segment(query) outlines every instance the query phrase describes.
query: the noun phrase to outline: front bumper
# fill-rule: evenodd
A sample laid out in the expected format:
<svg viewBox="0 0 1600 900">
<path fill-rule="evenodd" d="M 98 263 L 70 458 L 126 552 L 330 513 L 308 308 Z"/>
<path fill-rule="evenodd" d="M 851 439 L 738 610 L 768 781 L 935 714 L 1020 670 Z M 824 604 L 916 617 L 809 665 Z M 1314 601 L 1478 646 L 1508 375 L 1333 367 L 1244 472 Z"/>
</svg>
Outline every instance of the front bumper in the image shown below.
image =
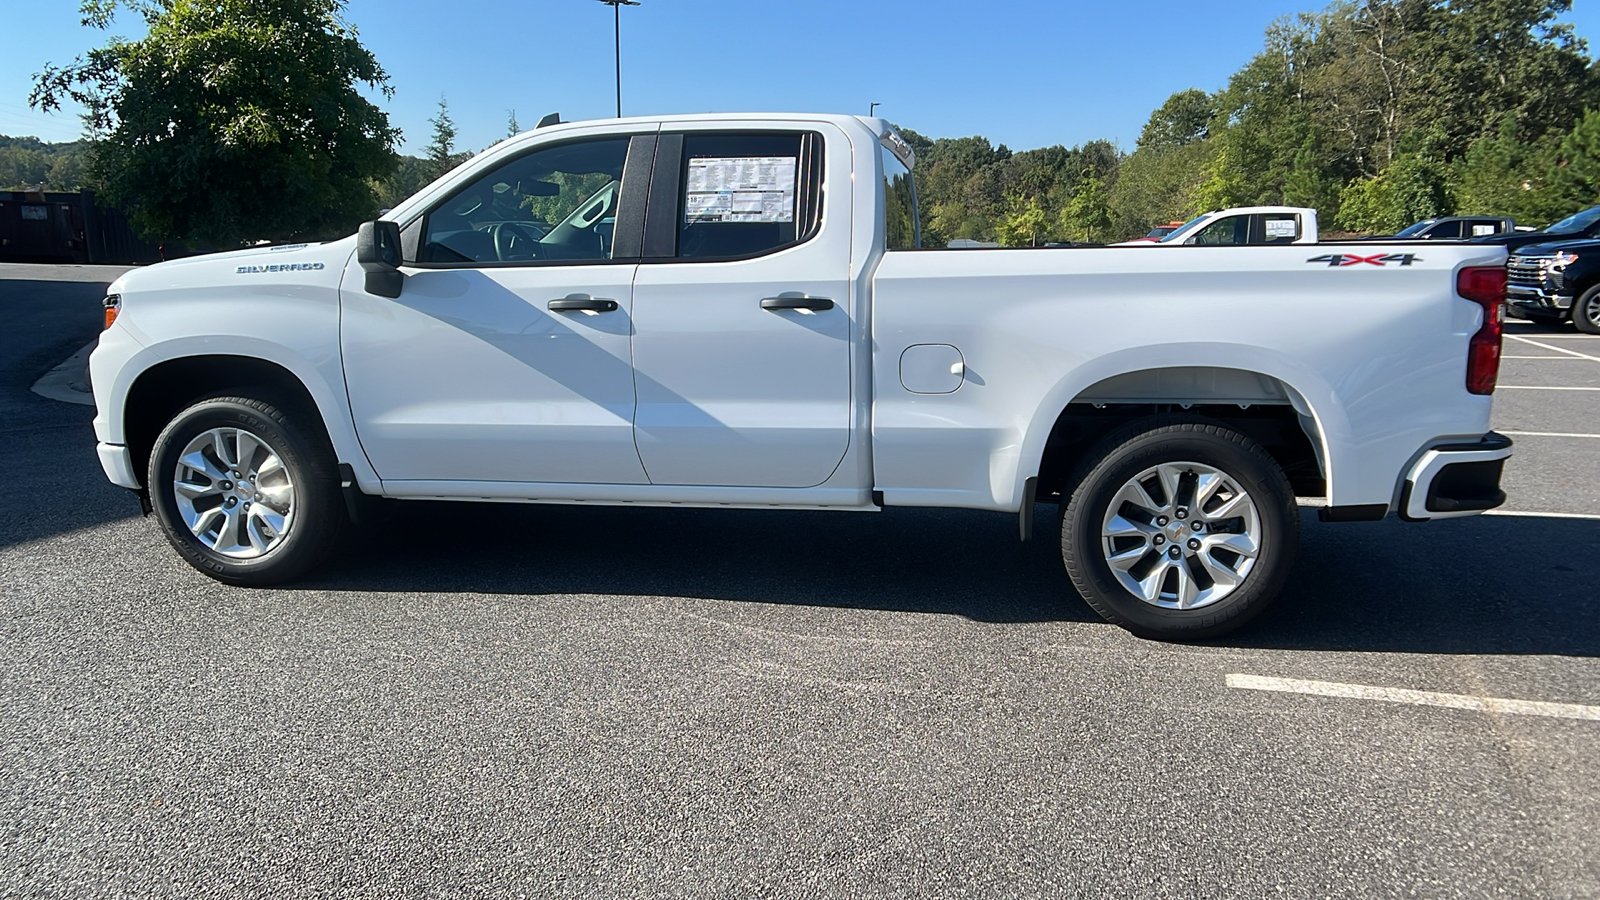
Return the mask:
<svg viewBox="0 0 1600 900">
<path fill-rule="evenodd" d="M 1407 522 L 1474 515 L 1501 506 L 1507 497 L 1499 485 L 1504 462 L 1512 455 L 1512 441 L 1503 435 L 1490 431 L 1477 442 L 1438 445 L 1425 451 L 1408 472 L 1402 491 L 1399 514 Z"/>
<path fill-rule="evenodd" d="M 1572 308 L 1574 300 L 1573 296 L 1562 294 L 1547 290 L 1537 290 L 1515 287 L 1508 290 L 1506 301 L 1512 312 L 1548 317 L 1562 315 Z"/>
</svg>

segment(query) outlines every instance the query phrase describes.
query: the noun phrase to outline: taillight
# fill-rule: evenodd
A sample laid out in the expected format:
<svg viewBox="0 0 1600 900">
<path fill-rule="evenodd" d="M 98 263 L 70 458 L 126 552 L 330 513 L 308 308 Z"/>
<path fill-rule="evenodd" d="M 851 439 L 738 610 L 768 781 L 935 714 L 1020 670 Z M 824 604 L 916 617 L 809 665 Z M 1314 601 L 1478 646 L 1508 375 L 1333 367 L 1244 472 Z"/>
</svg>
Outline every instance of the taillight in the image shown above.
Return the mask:
<svg viewBox="0 0 1600 900">
<path fill-rule="evenodd" d="M 104 328 L 108 329 L 113 325 L 117 318 L 121 305 L 121 300 L 120 295 L 112 294 L 105 297 L 103 301 L 104 315 Z"/>
<path fill-rule="evenodd" d="M 1466 376 L 1466 387 L 1471 394 L 1491 395 L 1496 387 L 1502 347 L 1502 308 L 1507 288 L 1507 270 L 1504 266 L 1463 268 L 1458 274 L 1456 289 L 1459 295 L 1480 305 L 1484 312 L 1481 326 L 1470 339 Z"/>
</svg>

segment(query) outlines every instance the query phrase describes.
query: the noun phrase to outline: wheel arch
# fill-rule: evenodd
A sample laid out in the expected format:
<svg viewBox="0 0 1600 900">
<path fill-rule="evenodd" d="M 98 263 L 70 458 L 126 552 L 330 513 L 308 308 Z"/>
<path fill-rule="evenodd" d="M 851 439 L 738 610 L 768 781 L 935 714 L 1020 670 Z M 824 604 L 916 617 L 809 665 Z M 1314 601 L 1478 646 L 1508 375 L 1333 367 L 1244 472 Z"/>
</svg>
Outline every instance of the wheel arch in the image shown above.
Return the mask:
<svg viewBox="0 0 1600 900">
<path fill-rule="evenodd" d="M 164 357 L 141 370 L 130 382 L 121 402 L 122 436 L 131 453 L 135 472 L 142 477 L 148 466 L 155 439 L 170 420 L 183 409 L 207 397 L 238 395 L 259 399 L 296 411 L 315 421 L 321 435 L 333 449 L 337 462 L 348 463 L 360 474 L 371 470 L 348 425 L 348 413 L 341 399 L 311 367 L 311 377 L 294 362 L 257 353 L 186 353 Z"/>
<path fill-rule="evenodd" d="M 1350 424 L 1328 383 L 1299 362 L 1256 347 L 1183 344 L 1140 348 L 1099 358 L 1067 374 L 1045 397 L 1029 425 L 1020 454 L 1017 497 L 1026 478 L 1038 478 L 1040 497 L 1059 488 L 1078 457 L 1102 435 L 1125 421 L 1166 412 L 1186 412 L 1226 423 L 1264 444 L 1291 476 L 1298 494 L 1332 496 L 1342 447 L 1349 442 Z M 1163 365 L 1149 366 L 1152 356 L 1163 359 Z"/>
</svg>

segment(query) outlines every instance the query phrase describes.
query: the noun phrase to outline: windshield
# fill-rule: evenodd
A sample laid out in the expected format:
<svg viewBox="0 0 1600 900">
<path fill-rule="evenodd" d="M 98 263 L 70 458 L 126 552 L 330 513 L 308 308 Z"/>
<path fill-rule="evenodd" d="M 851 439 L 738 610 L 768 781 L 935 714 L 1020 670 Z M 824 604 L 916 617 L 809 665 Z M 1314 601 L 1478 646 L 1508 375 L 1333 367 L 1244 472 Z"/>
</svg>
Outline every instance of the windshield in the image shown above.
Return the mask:
<svg viewBox="0 0 1600 900">
<path fill-rule="evenodd" d="M 1181 235 L 1185 234 L 1190 228 L 1208 217 L 1211 213 L 1207 213 L 1191 220 L 1164 237 L 1161 238 L 1161 242 L 1168 242 Z"/>
<path fill-rule="evenodd" d="M 1436 220 L 1423 220 L 1412 225 L 1402 230 L 1395 235 L 1397 237 L 1412 237 L 1424 231 L 1430 226 L 1434 224 Z"/>
<path fill-rule="evenodd" d="M 1600 207 L 1594 207 L 1564 219 L 1548 227 L 1546 231 L 1552 233 L 1576 233 L 1585 231 L 1598 220 L 1600 220 Z"/>
</svg>

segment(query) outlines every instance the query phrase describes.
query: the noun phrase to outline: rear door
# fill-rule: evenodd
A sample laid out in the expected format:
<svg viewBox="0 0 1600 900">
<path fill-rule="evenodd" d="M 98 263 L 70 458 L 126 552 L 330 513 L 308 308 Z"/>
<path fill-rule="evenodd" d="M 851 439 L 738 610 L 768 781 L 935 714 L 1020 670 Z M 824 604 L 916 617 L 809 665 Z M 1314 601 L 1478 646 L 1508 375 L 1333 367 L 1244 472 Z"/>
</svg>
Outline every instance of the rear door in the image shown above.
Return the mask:
<svg viewBox="0 0 1600 900">
<path fill-rule="evenodd" d="M 652 484 L 809 488 L 827 480 L 848 450 L 851 423 L 850 204 L 852 188 L 849 147 L 843 131 L 821 123 L 800 129 L 769 126 L 690 128 L 660 135 L 648 206 L 643 255 L 634 283 L 633 356 L 637 396 L 635 435 L 639 455 Z"/>
</svg>

